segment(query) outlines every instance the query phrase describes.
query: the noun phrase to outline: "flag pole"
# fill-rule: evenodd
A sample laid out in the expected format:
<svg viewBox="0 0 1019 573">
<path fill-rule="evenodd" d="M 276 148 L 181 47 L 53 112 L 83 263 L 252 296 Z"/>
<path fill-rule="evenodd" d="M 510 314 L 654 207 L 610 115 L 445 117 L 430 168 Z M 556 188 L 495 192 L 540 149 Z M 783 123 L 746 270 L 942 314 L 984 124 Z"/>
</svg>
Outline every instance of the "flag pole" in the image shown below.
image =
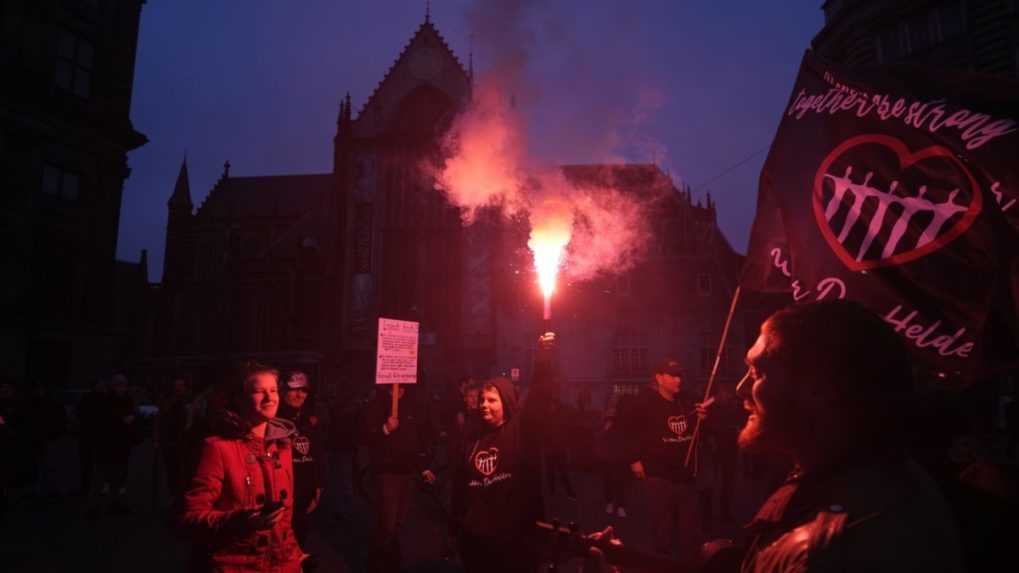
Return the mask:
<svg viewBox="0 0 1019 573">
<path fill-rule="evenodd" d="M 707 401 L 711 396 L 715 380 L 727 339 L 730 326 L 741 292 L 741 285 L 737 285 L 733 295 L 727 317 L 724 326 L 714 362 L 705 391 L 704 401 Z M 689 467 L 698 443 L 702 422 L 699 417 L 696 422 L 693 434 L 689 444 L 684 464 L 685 467 Z M 695 463 L 694 470 L 694 475 L 696 478 L 697 468 Z"/>
</svg>

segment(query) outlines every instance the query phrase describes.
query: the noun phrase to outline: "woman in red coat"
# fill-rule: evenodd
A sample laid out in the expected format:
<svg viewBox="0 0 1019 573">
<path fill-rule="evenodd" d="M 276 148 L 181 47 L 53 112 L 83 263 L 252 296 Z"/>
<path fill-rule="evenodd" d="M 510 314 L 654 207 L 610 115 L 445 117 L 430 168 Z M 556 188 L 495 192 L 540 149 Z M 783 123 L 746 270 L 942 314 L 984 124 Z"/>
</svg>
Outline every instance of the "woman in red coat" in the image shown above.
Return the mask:
<svg viewBox="0 0 1019 573">
<path fill-rule="evenodd" d="M 279 403 L 277 371 L 265 365 L 250 362 L 242 365 L 237 375 L 227 382 L 226 394 L 230 400 L 215 436 L 205 439 L 199 462 L 184 498 L 183 524 L 194 534 L 195 544 L 192 560 L 192 570 L 212 572 L 259 572 L 300 573 L 303 553 L 294 536 L 291 524 L 293 484 L 292 458 L 289 438 L 295 429 L 291 423 L 275 417 Z"/>
</svg>

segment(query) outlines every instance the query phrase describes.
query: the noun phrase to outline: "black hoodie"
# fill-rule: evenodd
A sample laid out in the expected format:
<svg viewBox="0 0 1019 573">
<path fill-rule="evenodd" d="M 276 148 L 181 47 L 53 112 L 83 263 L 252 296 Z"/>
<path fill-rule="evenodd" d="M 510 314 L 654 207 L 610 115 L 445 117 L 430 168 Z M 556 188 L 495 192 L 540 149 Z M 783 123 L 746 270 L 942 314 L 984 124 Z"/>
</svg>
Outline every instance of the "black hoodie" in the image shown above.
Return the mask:
<svg viewBox="0 0 1019 573">
<path fill-rule="evenodd" d="M 626 453 L 627 463 L 642 461 L 647 476 L 667 479 L 675 482 L 686 483 L 693 481 L 693 473 L 684 464 L 697 417 L 695 408 L 687 404 L 681 395 L 672 401 L 666 400 L 654 387 L 648 387 L 626 404 L 625 410 L 617 413 L 619 420 L 618 428 L 627 442 Z"/>
<path fill-rule="evenodd" d="M 480 435 L 467 439 L 461 474 L 464 483 L 457 489 L 461 498 L 454 501 L 454 509 L 462 518 L 463 533 L 473 540 L 512 551 L 506 542 L 526 537 L 534 528 L 534 521 L 542 517 L 541 468 L 540 443 L 552 432 L 557 431 L 552 415 L 558 398 L 559 386 L 558 377 L 553 368 L 551 351 L 545 350 L 538 353 L 530 392 L 521 408 L 515 387 L 506 378 L 496 378 L 485 383 L 495 385 L 502 399 L 505 423 L 496 429 L 482 423 Z"/>
<path fill-rule="evenodd" d="M 300 409 L 295 409 L 284 402 L 279 407 L 277 418 L 289 421 L 294 425 L 296 430 L 291 438 L 294 475 L 294 491 L 295 506 L 300 509 L 306 508 L 313 498 L 317 489 L 323 487 L 324 479 L 324 461 L 321 456 L 322 437 L 318 417 L 310 412 L 311 408 L 307 403 Z"/>
</svg>

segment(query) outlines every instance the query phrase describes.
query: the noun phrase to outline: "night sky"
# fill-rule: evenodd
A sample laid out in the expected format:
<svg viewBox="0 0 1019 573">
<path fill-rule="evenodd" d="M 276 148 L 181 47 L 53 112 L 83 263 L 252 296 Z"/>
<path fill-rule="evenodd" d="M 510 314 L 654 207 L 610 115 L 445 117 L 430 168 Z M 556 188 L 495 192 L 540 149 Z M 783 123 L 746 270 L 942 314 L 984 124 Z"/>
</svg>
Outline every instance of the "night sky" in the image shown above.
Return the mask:
<svg viewBox="0 0 1019 573">
<path fill-rule="evenodd" d="M 710 191 L 717 203 L 721 228 L 737 251 L 745 252 L 756 199 L 757 176 L 792 86 L 802 53 L 823 24 L 820 0 L 727 3 L 708 0 L 567 1 L 563 0 L 433 0 L 430 18 L 465 66 L 474 29 L 474 66 L 480 75 L 510 41 L 526 58 L 529 93 L 520 95 L 521 106 L 530 120 L 531 155 L 549 163 L 654 162 L 670 173 L 676 182 L 692 184 L 696 198 Z M 336 118 L 341 97 L 349 90 L 356 114 L 424 19 L 425 0 L 304 0 L 300 2 L 203 0 L 154 0 L 143 6 L 131 119 L 151 142 L 129 155 L 132 173 L 125 186 L 117 258 L 137 261 L 140 249 L 148 249 L 150 280 L 161 278 L 167 204 L 183 157 L 187 157 L 193 201 L 199 205 L 230 160 L 232 176 L 330 173 Z M 508 14 L 510 34 L 495 41 L 483 32 Z"/>
</svg>

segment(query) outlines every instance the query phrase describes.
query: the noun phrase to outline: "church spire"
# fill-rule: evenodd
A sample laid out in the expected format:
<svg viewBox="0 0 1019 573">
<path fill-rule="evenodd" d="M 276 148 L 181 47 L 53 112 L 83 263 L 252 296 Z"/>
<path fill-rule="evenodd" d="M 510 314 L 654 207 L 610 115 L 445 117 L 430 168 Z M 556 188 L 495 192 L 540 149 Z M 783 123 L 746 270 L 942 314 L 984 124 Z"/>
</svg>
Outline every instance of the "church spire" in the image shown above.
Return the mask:
<svg viewBox="0 0 1019 573">
<path fill-rule="evenodd" d="M 430 24 L 430 0 L 426 0 L 425 22 L 426 24 Z"/>
<path fill-rule="evenodd" d="M 173 207 L 187 207 L 189 210 L 193 205 L 190 194 L 188 173 L 186 160 L 186 156 L 181 165 L 173 193 L 168 202 L 168 206 Z"/>
</svg>

